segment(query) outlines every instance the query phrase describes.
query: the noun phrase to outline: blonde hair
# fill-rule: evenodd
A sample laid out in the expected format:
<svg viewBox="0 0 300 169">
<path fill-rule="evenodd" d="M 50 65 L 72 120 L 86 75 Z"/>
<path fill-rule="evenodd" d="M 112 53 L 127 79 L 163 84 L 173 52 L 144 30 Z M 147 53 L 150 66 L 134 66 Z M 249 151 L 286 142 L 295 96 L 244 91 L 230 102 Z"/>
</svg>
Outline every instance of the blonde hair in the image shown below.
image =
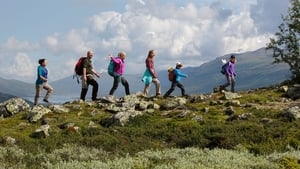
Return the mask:
<svg viewBox="0 0 300 169">
<path fill-rule="evenodd" d="M 118 56 L 121 57 L 125 58 L 126 57 L 126 53 L 123 51 L 122 51 L 118 53 Z"/>
</svg>

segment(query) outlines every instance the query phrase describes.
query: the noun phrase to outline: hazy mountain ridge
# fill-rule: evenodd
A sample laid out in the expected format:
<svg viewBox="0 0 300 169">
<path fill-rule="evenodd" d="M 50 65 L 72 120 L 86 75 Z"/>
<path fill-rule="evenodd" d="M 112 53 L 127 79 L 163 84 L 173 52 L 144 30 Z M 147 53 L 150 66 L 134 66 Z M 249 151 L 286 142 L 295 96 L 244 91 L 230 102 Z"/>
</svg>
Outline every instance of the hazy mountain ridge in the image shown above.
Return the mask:
<svg viewBox="0 0 300 169">
<path fill-rule="evenodd" d="M 273 60 L 272 51 L 266 51 L 264 47 L 257 50 L 239 54 L 235 54 L 237 58 L 236 70 L 237 74 L 237 79 L 236 90 L 243 90 L 267 86 L 279 83 L 289 78 L 290 74 L 288 65 L 284 64 L 272 64 Z M 220 72 L 221 66 L 222 65 L 221 60 L 223 58 L 228 59 L 231 54 L 222 56 L 196 67 L 186 67 L 182 69 L 183 73 L 188 74 L 188 78 L 183 78 L 182 81 L 188 94 L 205 93 L 211 92 L 214 87 L 224 83 L 226 79 Z M 9 80 L 0 78 L 0 92 L 10 94 L 21 97 L 24 96 L 33 96 L 35 91 L 34 84 L 31 84 L 16 80 Z M 54 87 L 54 95 L 70 97 L 79 97 L 81 86 L 71 76 L 52 82 L 48 82 Z M 98 80 L 99 86 L 99 96 L 101 97 L 108 94 L 114 79 L 104 72 Z M 138 74 L 132 75 L 125 75 L 125 76 L 129 83 L 130 87 L 132 93 L 143 90 L 144 84 L 141 79 L 143 71 Z M 167 76 L 167 70 L 162 70 L 158 72 L 163 94 L 170 86 Z M 121 84 L 115 94 L 118 96 L 122 96 L 125 94 L 123 86 Z M 154 85 L 152 85 L 150 93 L 154 93 Z M 175 90 L 174 95 L 177 95 L 179 91 Z M 87 98 L 90 98 L 90 93 L 88 93 Z M 155 64 L 160 64 L 157 60 Z M 184 61 L 182 61 L 183 65 Z M 90 88 L 89 92 L 91 92 Z"/>
</svg>

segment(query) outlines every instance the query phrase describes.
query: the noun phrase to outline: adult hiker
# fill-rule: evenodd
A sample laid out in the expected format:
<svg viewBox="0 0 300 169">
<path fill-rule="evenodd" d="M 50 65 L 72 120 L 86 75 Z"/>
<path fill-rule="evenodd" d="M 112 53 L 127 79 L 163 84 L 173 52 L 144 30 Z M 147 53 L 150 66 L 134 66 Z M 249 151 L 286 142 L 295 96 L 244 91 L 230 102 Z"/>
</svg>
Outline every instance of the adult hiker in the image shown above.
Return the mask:
<svg viewBox="0 0 300 169">
<path fill-rule="evenodd" d="M 85 98 L 88 90 L 88 86 L 91 85 L 93 86 L 92 93 L 92 101 L 96 101 L 100 99 L 98 98 L 97 97 L 98 91 L 98 87 L 99 87 L 97 82 L 94 77 L 95 76 L 100 77 L 100 74 L 94 70 L 92 63 L 93 53 L 92 51 L 88 51 L 87 53 L 87 57 L 84 59 L 82 65 L 83 63 L 82 78 L 82 88 L 81 92 L 80 97 L 81 100 L 85 101 Z"/>
<path fill-rule="evenodd" d="M 39 62 L 39 65 L 37 69 L 37 79 L 35 85 L 36 91 L 34 99 L 34 105 L 36 105 L 38 104 L 38 100 L 42 89 L 45 89 L 47 92 L 43 100 L 44 102 L 48 103 L 49 101 L 50 94 L 53 92 L 53 88 L 48 84 L 48 71 L 46 67 L 47 65 L 47 60 L 45 59 L 39 59 L 38 64 Z"/>
<path fill-rule="evenodd" d="M 125 89 L 126 96 L 130 94 L 129 85 L 127 81 L 123 76 L 124 75 L 125 63 L 126 53 L 124 52 L 119 52 L 118 55 L 118 57 L 114 57 L 111 55 L 109 55 L 109 57 L 111 60 L 114 66 L 113 67 L 113 73 L 112 75 L 114 79 L 112 88 L 111 89 L 109 93 L 109 95 L 111 95 L 112 96 L 117 88 L 118 88 L 119 83 L 121 82 Z"/>
</svg>

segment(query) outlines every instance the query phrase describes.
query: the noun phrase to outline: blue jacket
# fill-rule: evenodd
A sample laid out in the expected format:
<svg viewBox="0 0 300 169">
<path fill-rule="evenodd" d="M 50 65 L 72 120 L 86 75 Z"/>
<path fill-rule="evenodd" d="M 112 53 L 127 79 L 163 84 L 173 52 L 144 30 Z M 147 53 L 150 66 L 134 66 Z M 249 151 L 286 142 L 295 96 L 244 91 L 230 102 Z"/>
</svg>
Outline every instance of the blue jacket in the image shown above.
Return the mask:
<svg viewBox="0 0 300 169">
<path fill-rule="evenodd" d="M 187 77 L 187 75 L 182 73 L 181 73 L 179 68 L 175 68 L 174 70 L 174 74 L 176 79 L 175 78 L 176 82 L 180 82 L 182 76 L 183 77 Z"/>
<path fill-rule="evenodd" d="M 44 83 L 45 82 L 42 78 L 41 80 L 41 76 L 47 79 L 48 75 L 48 71 L 47 68 L 43 67 L 44 66 L 39 65 L 37 69 L 37 76 L 36 85 L 40 85 Z"/>
</svg>

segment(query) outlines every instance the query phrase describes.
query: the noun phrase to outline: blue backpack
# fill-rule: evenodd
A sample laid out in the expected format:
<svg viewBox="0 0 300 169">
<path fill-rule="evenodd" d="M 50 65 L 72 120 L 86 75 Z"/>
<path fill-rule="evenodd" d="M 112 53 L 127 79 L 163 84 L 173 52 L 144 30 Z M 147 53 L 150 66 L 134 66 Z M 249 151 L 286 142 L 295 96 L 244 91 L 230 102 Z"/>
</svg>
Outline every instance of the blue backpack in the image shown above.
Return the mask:
<svg viewBox="0 0 300 169">
<path fill-rule="evenodd" d="M 107 72 L 108 72 L 109 75 L 114 77 L 115 63 L 111 60 L 109 63 Z"/>
<path fill-rule="evenodd" d="M 226 73 L 226 69 L 228 68 L 229 64 L 229 62 L 228 62 L 224 64 L 223 64 L 221 68 L 221 73 L 225 75 Z"/>
</svg>

